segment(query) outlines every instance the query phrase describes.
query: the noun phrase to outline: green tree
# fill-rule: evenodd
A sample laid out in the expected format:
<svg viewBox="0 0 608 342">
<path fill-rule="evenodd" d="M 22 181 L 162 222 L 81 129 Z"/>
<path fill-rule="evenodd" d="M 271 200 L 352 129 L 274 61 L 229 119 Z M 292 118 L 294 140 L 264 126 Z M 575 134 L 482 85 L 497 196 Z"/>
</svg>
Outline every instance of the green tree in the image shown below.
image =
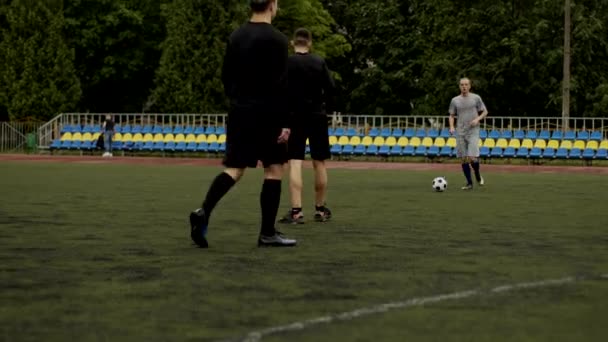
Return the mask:
<svg viewBox="0 0 608 342">
<path fill-rule="evenodd" d="M 2 8 L 4 24 L 0 32 L 0 100 L 11 120 L 25 120 L 34 118 L 40 120 L 49 119 L 57 113 L 74 110 L 81 94 L 80 85 L 73 65 L 74 51 L 68 48 L 63 37 L 64 18 L 60 1 L 13 0 L 9 5 Z"/>
</svg>

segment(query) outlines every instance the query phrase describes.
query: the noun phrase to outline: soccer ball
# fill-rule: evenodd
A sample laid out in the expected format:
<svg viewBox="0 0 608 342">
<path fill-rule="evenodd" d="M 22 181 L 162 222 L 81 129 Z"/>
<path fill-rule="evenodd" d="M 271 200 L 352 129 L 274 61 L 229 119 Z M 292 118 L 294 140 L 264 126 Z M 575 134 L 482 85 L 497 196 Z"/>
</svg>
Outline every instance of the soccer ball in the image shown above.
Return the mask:
<svg viewBox="0 0 608 342">
<path fill-rule="evenodd" d="M 448 186 L 447 180 L 443 177 L 437 177 L 433 179 L 432 186 L 435 191 L 440 192 L 447 190 L 447 184 Z"/>
</svg>

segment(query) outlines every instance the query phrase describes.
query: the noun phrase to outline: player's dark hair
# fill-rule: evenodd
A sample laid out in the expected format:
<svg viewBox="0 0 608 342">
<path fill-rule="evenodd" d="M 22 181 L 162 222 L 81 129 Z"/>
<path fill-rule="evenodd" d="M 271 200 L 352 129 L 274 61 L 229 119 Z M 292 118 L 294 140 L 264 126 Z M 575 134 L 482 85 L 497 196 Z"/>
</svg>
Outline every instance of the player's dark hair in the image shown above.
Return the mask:
<svg viewBox="0 0 608 342">
<path fill-rule="evenodd" d="M 275 1 L 273 0 L 250 0 L 250 7 L 253 12 L 263 12 L 267 10 L 271 2 Z"/>
<path fill-rule="evenodd" d="M 310 31 L 304 28 L 300 28 L 295 31 L 294 36 L 294 44 L 297 46 L 304 46 L 308 45 L 311 41 L 312 39 L 312 35 Z"/>
</svg>

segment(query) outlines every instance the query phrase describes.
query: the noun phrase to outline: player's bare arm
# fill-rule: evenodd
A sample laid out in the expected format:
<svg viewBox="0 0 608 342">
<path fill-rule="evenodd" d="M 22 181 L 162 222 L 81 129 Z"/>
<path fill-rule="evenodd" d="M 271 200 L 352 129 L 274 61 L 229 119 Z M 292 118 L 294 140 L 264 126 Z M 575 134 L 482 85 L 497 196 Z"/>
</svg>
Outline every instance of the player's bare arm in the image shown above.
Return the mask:
<svg viewBox="0 0 608 342">
<path fill-rule="evenodd" d="M 449 120 L 449 124 L 450 128 L 449 130 L 452 135 L 455 133 L 455 113 L 450 113 Z"/>
<path fill-rule="evenodd" d="M 483 110 L 478 116 L 476 119 L 472 120 L 471 125 L 471 126 L 475 126 L 479 125 L 480 121 L 484 119 L 488 115 L 488 111 L 487 110 Z M 451 127 L 453 127 L 452 124 Z"/>
</svg>

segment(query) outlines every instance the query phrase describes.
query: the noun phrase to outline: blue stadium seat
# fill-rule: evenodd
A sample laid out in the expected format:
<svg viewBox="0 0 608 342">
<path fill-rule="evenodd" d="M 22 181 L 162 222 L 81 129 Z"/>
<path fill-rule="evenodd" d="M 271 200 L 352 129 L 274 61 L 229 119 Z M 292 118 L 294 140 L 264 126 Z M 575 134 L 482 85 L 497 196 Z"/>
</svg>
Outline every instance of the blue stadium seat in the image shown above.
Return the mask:
<svg viewBox="0 0 608 342">
<path fill-rule="evenodd" d="M 121 125 L 117 124 L 116 126 L 115 124 L 114 131 L 117 133 L 123 133 L 123 130 Z M 93 131 L 93 127 L 91 127 L 91 131 Z"/>
<path fill-rule="evenodd" d="M 563 139 L 563 135 L 562 131 L 558 130 L 554 131 L 551 137 L 551 139 L 556 140 L 561 140 Z"/>
<path fill-rule="evenodd" d="M 93 126 L 91 125 L 85 125 L 82 130 L 83 133 L 94 133 Z M 115 127 L 115 131 L 118 132 L 120 131 L 118 130 L 120 126 L 116 125 Z"/>
<path fill-rule="evenodd" d="M 339 144 L 335 144 L 331 147 L 330 152 L 331 154 L 338 155 L 341 153 L 341 145 Z"/>
<path fill-rule="evenodd" d="M 529 149 L 525 147 L 522 147 L 518 149 L 516 156 L 518 158 L 527 158 L 529 154 Z"/>
<path fill-rule="evenodd" d="M 432 139 L 439 137 L 439 131 L 436 129 L 432 128 L 428 130 L 427 135 L 429 137 L 434 138 Z"/>
<path fill-rule="evenodd" d="M 449 146 L 446 145 L 442 147 L 440 151 L 440 156 L 445 157 L 451 157 L 452 155 L 452 148 Z"/>
<path fill-rule="evenodd" d="M 133 149 L 133 145 L 136 144 L 131 141 L 124 141 L 121 148 L 122 150 L 129 151 Z"/>
<path fill-rule="evenodd" d="M 511 147 L 507 147 L 504 151 L 503 153 L 503 157 L 507 158 L 511 158 L 515 157 L 516 153 L 516 152 L 515 148 Z"/>
<path fill-rule="evenodd" d="M 330 127 L 328 129 L 328 136 L 330 136 L 334 135 L 334 129 Z"/>
<path fill-rule="evenodd" d="M 70 133 L 72 132 L 72 128 L 71 125 L 67 124 L 65 125 L 63 125 L 60 130 L 60 134 L 63 135 L 65 133 L 70 132 Z"/>
<path fill-rule="evenodd" d="M 408 145 L 403 148 L 402 155 L 407 156 L 413 156 L 415 153 L 415 149 L 412 145 Z"/>
<path fill-rule="evenodd" d="M 338 137 L 343 136 L 345 132 L 344 133 L 344 128 L 340 127 L 338 128 L 336 128 L 334 132 L 334 135 Z"/>
<path fill-rule="evenodd" d="M 209 144 L 206 142 L 201 142 L 200 144 L 199 142 L 196 148 L 196 151 L 199 152 L 207 152 L 209 149 Z"/>
<path fill-rule="evenodd" d="M 208 135 L 211 134 L 215 134 L 216 129 L 215 126 L 210 126 L 206 127 L 206 128 L 204 132 L 204 134 Z"/>
<path fill-rule="evenodd" d="M 217 151 L 221 153 L 225 152 L 226 150 L 226 144 L 224 143 L 219 143 L 218 149 Z"/>
<path fill-rule="evenodd" d="M 569 153 L 568 157 L 571 159 L 580 159 L 581 157 L 581 149 L 577 148 L 572 148 Z"/>
<path fill-rule="evenodd" d="M 201 126 L 197 126 L 194 130 L 194 134 L 197 135 L 205 134 L 205 127 Z"/>
<path fill-rule="evenodd" d="M 493 147 L 491 150 L 490 156 L 493 157 L 502 157 L 503 151 L 503 149 L 499 147 Z"/>
<path fill-rule="evenodd" d="M 194 127 L 192 126 L 186 126 L 184 129 L 184 130 L 183 134 L 187 135 L 190 134 L 194 134 Z"/>
<path fill-rule="evenodd" d="M 65 140 L 61 142 L 60 148 L 63 149 L 69 149 L 71 146 L 72 141 L 70 140 Z"/>
<path fill-rule="evenodd" d="M 399 128 L 394 128 L 392 132 L 392 136 L 397 138 L 403 136 L 403 130 Z"/>
<path fill-rule="evenodd" d="M 403 136 L 407 137 L 408 139 L 414 137 L 416 133 L 414 129 L 412 128 L 406 128 Z"/>
<path fill-rule="evenodd" d="M 141 150 L 146 151 L 152 151 L 154 148 L 154 142 L 152 141 L 145 141 L 141 149 Z"/>
<path fill-rule="evenodd" d="M 493 130 L 489 132 L 488 137 L 494 139 L 495 139 L 495 140 L 500 138 L 500 132 L 496 130 Z"/>
<path fill-rule="evenodd" d="M 82 142 L 79 140 L 73 140 L 70 146 L 69 145 L 69 149 L 75 150 L 80 149 Z"/>
<path fill-rule="evenodd" d="M 608 159 L 608 150 L 601 148 L 603 149 L 598 149 L 595 156 L 596 159 Z"/>
<path fill-rule="evenodd" d="M 451 136 L 448 128 L 445 128 L 441 130 L 440 137 L 447 138 L 449 138 Z"/>
<path fill-rule="evenodd" d="M 402 147 L 398 145 L 395 145 L 390 148 L 389 155 L 395 156 L 403 154 L 402 153 Z"/>
<path fill-rule="evenodd" d="M 556 151 L 555 158 L 562 159 L 566 159 L 568 156 L 568 150 L 564 148 L 560 148 Z"/>
<path fill-rule="evenodd" d="M 344 145 L 342 148 L 341 154 L 346 155 L 352 155 L 354 152 L 354 146 L 350 144 L 346 144 L 348 145 Z"/>
<path fill-rule="evenodd" d="M 164 151 L 165 147 L 165 143 L 161 141 L 158 141 L 153 144 L 153 150 L 160 151 Z"/>
<path fill-rule="evenodd" d="M 598 131 L 593 131 L 590 136 L 590 140 L 592 140 L 601 141 L 603 137 L 602 136 L 602 132 Z"/>
<path fill-rule="evenodd" d="M 379 152 L 379 147 L 376 145 L 371 145 L 367 147 L 366 151 L 366 155 L 377 155 Z M 384 144 L 383 146 L 385 146 Z"/>
<path fill-rule="evenodd" d="M 186 146 L 185 150 L 189 152 L 193 152 L 197 150 L 197 143 L 195 142 L 189 142 Z"/>
<path fill-rule="evenodd" d="M 62 144 L 60 139 L 57 139 L 53 140 L 53 141 L 50 146 L 50 149 L 57 149 L 61 148 L 61 144 Z"/>
<path fill-rule="evenodd" d="M 576 138 L 576 132 L 574 131 L 566 131 L 563 137 L 564 140 L 575 140 Z"/>
<path fill-rule="evenodd" d="M 213 142 L 209 144 L 207 150 L 209 152 L 213 152 L 217 153 L 218 152 L 220 147 L 218 142 Z"/>
<path fill-rule="evenodd" d="M 415 136 L 421 138 L 422 138 L 426 137 L 426 133 L 427 134 L 425 129 L 424 128 L 420 128 L 416 130 Z"/>
<path fill-rule="evenodd" d="M 513 138 L 517 139 L 522 140 L 525 138 L 525 132 L 522 130 L 516 130 L 513 135 Z"/>
<path fill-rule="evenodd" d="M 538 136 L 538 134 L 536 130 L 528 130 L 526 133 L 525 138 L 527 139 L 531 139 L 533 140 L 537 138 Z M 545 139 L 549 139 L 550 135 L 549 137 L 548 131 L 544 131 L 547 133 Z"/>
<path fill-rule="evenodd" d="M 555 158 L 555 149 L 553 148 L 548 147 L 543 151 L 542 156 L 544 158 L 551 159 Z"/>
<path fill-rule="evenodd" d="M 219 136 L 219 135 L 226 134 L 226 131 L 224 126 L 220 126 L 216 128 L 216 130 L 215 134 Z"/>
<path fill-rule="evenodd" d="M 510 130 L 504 130 L 501 135 L 501 137 L 507 139 L 511 139 L 513 136 L 513 132 Z"/>
<path fill-rule="evenodd" d="M 164 150 L 175 151 L 176 147 L 176 143 L 174 141 L 170 141 L 166 143 L 164 147 Z"/>
<path fill-rule="evenodd" d="M 132 127 L 131 129 L 131 125 L 127 124 L 123 126 L 121 130 L 123 131 L 120 133 L 131 133 Z"/>
<path fill-rule="evenodd" d="M 381 145 L 383 146 L 380 146 L 377 153 L 380 155 L 388 155 L 390 151 L 390 146 L 386 145 Z"/>
<path fill-rule="evenodd" d="M 582 158 L 585 159 L 594 159 L 595 155 L 595 151 L 593 149 L 587 148 L 583 151 L 582 156 Z"/>
<path fill-rule="evenodd" d="M 362 144 L 358 144 L 354 149 L 353 154 L 358 155 L 364 155 L 366 152 L 366 146 Z"/>
<path fill-rule="evenodd" d="M 549 131 L 547 130 L 543 130 L 539 132 L 538 139 L 547 140 L 549 140 L 551 137 L 551 135 Z"/>
<path fill-rule="evenodd" d="M 83 141 L 81 144 L 80 149 L 85 150 L 91 150 L 93 148 L 93 144 L 92 141 Z"/>
<path fill-rule="evenodd" d="M 480 138 L 482 139 L 486 139 L 488 137 L 488 133 L 487 130 L 483 129 L 480 129 Z"/>
<path fill-rule="evenodd" d="M 140 133 L 143 134 L 143 130 L 141 125 L 134 125 L 131 130 L 131 133 L 134 134 Z"/>
<path fill-rule="evenodd" d="M 167 125 L 162 128 L 162 133 L 165 134 L 171 134 L 173 131 L 173 127 L 172 129 L 171 125 Z"/>
<path fill-rule="evenodd" d="M 433 145 L 427 149 L 427 155 L 435 157 L 435 156 L 439 156 L 440 150 L 439 146 Z"/>
<path fill-rule="evenodd" d="M 529 157 L 530 158 L 536 159 L 541 157 L 543 153 L 542 149 L 535 147 L 536 148 L 532 148 L 530 152 Z"/>
<path fill-rule="evenodd" d="M 420 145 L 416 147 L 415 150 L 414 154 L 417 156 L 425 156 L 427 154 L 427 150 L 426 146 Z"/>
<path fill-rule="evenodd" d="M 153 126 L 151 125 L 145 125 L 142 131 L 143 134 L 150 133 L 154 134 L 158 134 L 162 133 L 162 126 L 158 125 Z"/>
<path fill-rule="evenodd" d="M 380 133 L 380 136 L 386 138 L 391 136 L 391 132 L 392 133 L 390 128 L 383 128 Z"/>
<path fill-rule="evenodd" d="M 346 135 L 348 137 L 352 137 L 357 135 L 357 133 L 355 129 L 351 127 L 347 129 L 344 135 Z"/>
<path fill-rule="evenodd" d="M 378 128 L 374 127 L 372 127 L 369 132 L 368 135 L 368 136 L 372 137 L 376 137 L 379 136 L 380 132 Z"/>
<path fill-rule="evenodd" d="M 480 156 L 484 158 L 490 157 L 490 148 L 486 146 L 482 146 L 480 149 Z"/>
<path fill-rule="evenodd" d="M 123 144 L 121 141 L 113 141 L 112 144 L 112 149 L 115 150 L 122 150 Z"/>
<path fill-rule="evenodd" d="M 578 140 L 589 140 L 590 136 L 588 131 L 579 131 L 578 133 L 577 131 L 576 138 Z"/>
<path fill-rule="evenodd" d="M 175 126 L 172 133 L 175 134 L 183 134 L 184 132 L 184 127 L 180 125 L 176 125 L 178 126 Z"/>
</svg>

